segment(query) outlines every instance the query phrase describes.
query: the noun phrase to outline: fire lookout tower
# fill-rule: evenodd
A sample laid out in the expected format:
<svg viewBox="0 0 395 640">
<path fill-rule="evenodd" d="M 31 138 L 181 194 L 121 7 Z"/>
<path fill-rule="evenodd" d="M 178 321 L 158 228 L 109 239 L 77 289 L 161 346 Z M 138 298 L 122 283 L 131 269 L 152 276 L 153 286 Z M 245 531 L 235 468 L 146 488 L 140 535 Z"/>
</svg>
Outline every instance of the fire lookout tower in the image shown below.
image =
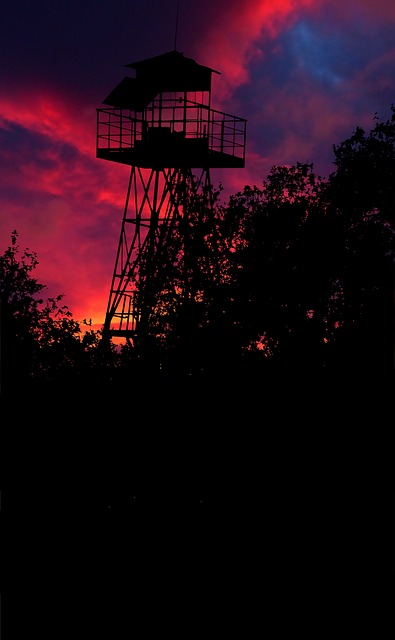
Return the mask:
<svg viewBox="0 0 395 640">
<path fill-rule="evenodd" d="M 134 346 L 141 345 L 149 332 L 152 314 L 157 306 L 158 293 L 171 289 L 185 302 L 197 295 L 191 283 L 194 259 L 188 248 L 191 226 L 199 224 L 199 219 L 191 213 L 194 197 L 203 197 L 206 203 L 204 224 L 206 237 L 210 237 L 207 227 L 207 213 L 213 205 L 210 168 L 242 168 L 245 164 L 246 120 L 211 109 L 211 81 L 214 70 L 198 64 L 174 49 L 164 54 L 126 65 L 135 71 L 135 77 L 124 77 L 102 103 L 107 107 L 97 109 L 97 158 L 129 165 L 131 169 L 120 235 L 103 333 L 106 337 L 123 337 Z M 179 266 L 181 255 L 184 277 L 176 283 L 163 280 L 169 277 L 169 264 L 176 261 Z"/>
</svg>

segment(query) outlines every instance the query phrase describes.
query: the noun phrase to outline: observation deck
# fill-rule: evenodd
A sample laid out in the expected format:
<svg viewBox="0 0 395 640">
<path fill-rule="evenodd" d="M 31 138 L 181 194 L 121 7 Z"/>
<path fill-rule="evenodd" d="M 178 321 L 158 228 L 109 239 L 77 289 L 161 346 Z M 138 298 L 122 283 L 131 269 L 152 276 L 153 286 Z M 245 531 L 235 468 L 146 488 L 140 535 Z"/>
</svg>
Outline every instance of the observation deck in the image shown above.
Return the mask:
<svg viewBox="0 0 395 640">
<path fill-rule="evenodd" d="M 124 109 L 97 109 L 97 157 L 129 165 L 133 165 L 145 168 L 162 168 L 166 167 L 183 168 L 191 167 L 214 168 L 244 168 L 245 161 L 246 121 L 242 119 L 189 102 L 185 109 L 187 116 L 185 121 L 173 117 L 149 120 L 149 125 L 145 118 L 139 117 Z M 183 106 L 179 103 L 166 106 L 167 110 L 175 112 Z"/>
<path fill-rule="evenodd" d="M 203 66 L 175 51 L 163 55 L 126 66 L 136 69 L 136 78 L 125 77 L 103 102 L 111 107 L 97 109 L 97 143 L 96 154 L 98 158 L 138 167 L 158 169 L 167 168 L 241 168 L 245 167 L 246 120 L 210 108 L 211 75 L 214 70 Z"/>
</svg>

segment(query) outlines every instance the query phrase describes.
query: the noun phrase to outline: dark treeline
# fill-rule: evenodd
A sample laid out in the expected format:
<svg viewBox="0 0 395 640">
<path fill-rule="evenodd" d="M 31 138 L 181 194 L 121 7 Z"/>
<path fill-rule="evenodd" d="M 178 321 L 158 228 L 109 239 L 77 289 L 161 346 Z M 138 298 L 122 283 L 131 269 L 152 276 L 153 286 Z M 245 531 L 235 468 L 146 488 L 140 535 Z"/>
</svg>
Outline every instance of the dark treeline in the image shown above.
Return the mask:
<svg viewBox="0 0 395 640">
<path fill-rule="evenodd" d="M 116 380 L 127 386 L 145 384 L 146 378 L 168 380 L 233 379 L 255 379 L 279 375 L 313 375 L 329 371 L 342 375 L 350 373 L 376 376 L 394 371 L 393 254 L 395 186 L 395 110 L 391 107 L 392 117 L 385 122 L 378 118 L 369 134 L 358 127 L 349 139 L 333 148 L 335 170 L 326 181 L 315 174 L 313 164 L 299 163 L 292 167 L 274 166 L 262 187 L 248 186 L 220 205 L 218 189 L 215 206 L 215 243 L 200 225 L 191 226 L 188 255 L 193 264 L 189 285 L 199 294 L 187 305 L 175 292 L 185 270 L 182 258 L 177 262 L 164 259 L 159 286 L 149 293 L 155 297 L 145 334 L 138 350 L 125 346 L 119 351 L 101 340 L 101 331 L 83 330 L 66 306 L 62 306 L 62 297 L 44 299 L 45 287 L 34 278 L 37 255 L 27 249 L 20 257 L 16 231 L 12 232 L 11 245 L 0 259 L 1 338 L 1 390 L 3 395 L 46 386 L 58 389 L 83 385 L 90 388 Z M 194 214 L 204 221 L 203 200 L 191 202 L 191 220 Z M 172 241 L 178 242 L 176 227 Z"/>
<path fill-rule="evenodd" d="M 90 622 L 109 625 L 102 637 L 114 637 L 114 625 L 132 625 L 136 608 L 151 606 L 151 587 L 157 585 L 160 562 L 169 557 L 158 588 L 167 593 L 178 554 L 185 573 L 202 580 L 205 600 L 210 596 L 217 610 L 219 584 L 224 581 L 225 599 L 242 589 L 257 609 L 264 600 L 278 622 L 286 616 L 304 627 L 313 614 L 328 627 L 335 611 L 348 611 L 353 623 L 377 601 L 384 609 L 392 596 L 394 568 L 393 525 L 393 482 L 387 437 L 391 429 L 394 360 L 393 253 L 395 193 L 395 106 L 388 121 L 377 118 L 369 134 L 359 128 L 334 150 L 334 172 L 325 180 L 316 175 L 312 164 L 273 167 L 262 187 L 247 186 L 224 205 L 215 204 L 215 242 L 198 227 L 190 233 L 190 257 L 196 256 L 193 286 L 200 298 L 187 307 L 166 284 L 183 278 L 182 258 L 162 269 L 145 341 L 137 352 L 127 346 L 118 351 L 97 332 L 76 322 L 61 297 L 45 299 L 45 287 L 33 278 L 38 256 L 29 250 L 19 253 L 17 230 L 12 233 L 10 246 L 0 258 L 2 445 L 3 507 L 9 545 L 14 544 L 8 574 L 18 581 L 25 570 L 52 585 L 55 573 L 71 583 Z M 53 594 L 44 605 L 57 620 L 76 620 L 75 606 L 66 612 Z M 204 201 L 195 200 L 193 211 L 204 221 Z M 127 575 L 128 593 L 119 583 L 120 571 Z M 192 607 L 188 588 L 180 608 Z M 89 574 L 89 594 L 81 575 L 81 567 Z"/>
<path fill-rule="evenodd" d="M 152 277 L 150 315 L 138 348 L 126 345 L 119 350 L 89 327 L 89 320 L 78 324 L 61 296 L 45 299 L 45 286 L 34 279 L 37 255 L 32 250 L 19 251 L 17 230 L 12 233 L 10 246 L 0 258 L 1 346 L 1 393 L 7 425 L 36 423 L 52 430 L 59 419 L 68 435 L 74 430 L 81 468 L 89 455 L 84 448 L 96 444 L 107 461 L 97 471 L 110 466 L 105 443 L 111 433 L 117 461 L 124 454 L 128 470 L 130 447 L 118 444 L 130 436 L 137 441 L 151 438 L 150 451 L 156 446 L 158 465 L 164 449 L 177 451 L 180 431 L 190 439 L 190 450 L 215 449 L 213 439 L 228 441 L 230 428 L 262 431 L 271 438 L 277 424 L 293 430 L 299 425 L 331 425 L 331 429 L 359 428 L 362 421 L 377 426 L 391 393 L 394 368 L 394 286 L 393 253 L 395 193 L 395 105 L 387 121 L 376 116 L 370 132 L 357 128 L 349 138 L 334 148 L 334 170 L 327 180 L 315 174 L 313 164 L 299 163 L 292 167 L 274 166 L 261 187 L 248 186 L 221 205 L 219 189 L 214 195 L 214 219 L 205 230 L 204 222 L 213 211 L 203 196 L 196 196 L 189 209 L 190 223 L 196 217 L 200 224 L 191 226 L 188 240 L 189 284 L 195 295 L 186 306 L 182 287 L 186 269 L 182 253 L 182 229 L 175 227 L 158 268 L 159 278 Z M 140 454 L 139 463 L 134 459 L 135 468 L 141 468 L 145 456 Z M 97 429 L 104 429 L 105 435 L 99 439 Z"/>
</svg>

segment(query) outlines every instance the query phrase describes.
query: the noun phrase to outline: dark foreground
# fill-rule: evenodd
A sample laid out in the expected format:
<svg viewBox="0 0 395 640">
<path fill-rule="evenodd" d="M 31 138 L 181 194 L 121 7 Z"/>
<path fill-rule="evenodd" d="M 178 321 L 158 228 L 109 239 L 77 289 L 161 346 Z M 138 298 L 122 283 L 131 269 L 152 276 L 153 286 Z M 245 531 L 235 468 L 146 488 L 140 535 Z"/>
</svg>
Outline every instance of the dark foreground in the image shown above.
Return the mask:
<svg viewBox="0 0 395 640">
<path fill-rule="evenodd" d="M 391 428 L 387 410 L 387 390 L 369 396 L 335 384 L 314 388 L 306 381 L 291 388 L 284 383 L 236 385 L 211 380 L 209 385 L 150 387 L 127 389 L 71 389 L 3 401 L 2 496 L 3 561 L 2 616 L 5 628 L 12 627 L 11 637 L 22 637 L 26 629 L 48 637 L 99 638 L 147 637 L 165 633 L 184 638 L 196 633 L 223 635 L 229 631 L 242 638 L 266 632 L 276 623 L 279 634 L 300 630 L 308 637 L 320 637 L 326 632 L 353 635 L 356 625 L 369 626 L 382 624 L 391 606 L 394 585 L 393 480 L 388 438 Z"/>
</svg>

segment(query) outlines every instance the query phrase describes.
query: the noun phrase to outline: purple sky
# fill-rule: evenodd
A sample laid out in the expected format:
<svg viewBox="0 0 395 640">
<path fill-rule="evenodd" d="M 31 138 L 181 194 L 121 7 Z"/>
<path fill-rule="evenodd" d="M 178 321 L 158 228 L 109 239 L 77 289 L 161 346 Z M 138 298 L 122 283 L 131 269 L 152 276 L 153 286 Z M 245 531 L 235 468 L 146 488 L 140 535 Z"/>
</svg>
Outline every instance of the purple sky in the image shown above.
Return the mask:
<svg viewBox="0 0 395 640">
<path fill-rule="evenodd" d="M 66 294 L 62 302 L 68 305 L 76 321 L 91 317 L 98 329 L 104 321 L 128 181 L 129 167 L 96 159 L 96 108 L 125 75 L 133 75 L 124 65 L 173 50 L 175 44 L 177 0 L 119 0 L 116 4 L 97 0 L 17 0 L 3 5 L 0 26 L 0 254 L 9 246 L 12 230 L 18 230 L 20 247 L 36 250 L 40 264 L 34 275 L 48 287 L 48 295 Z M 261 186 L 273 165 L 312 161 L 318 174 L 326 177 L 334 170 L 332 146 L 349 137 L 358 125 L 369 131 L 374 125 L 375 112 L 385 120 L 395 99 L 395 2 L 391 0 L 200 0 L 180 0 L 176 48 L 187 56 L 222 73 L 213 75 L 212 107 L 247 119 L 246 168 L 211 171 L 214 184 L 224 184 L 223 200 L 247 184 Z"/>
</svg>

